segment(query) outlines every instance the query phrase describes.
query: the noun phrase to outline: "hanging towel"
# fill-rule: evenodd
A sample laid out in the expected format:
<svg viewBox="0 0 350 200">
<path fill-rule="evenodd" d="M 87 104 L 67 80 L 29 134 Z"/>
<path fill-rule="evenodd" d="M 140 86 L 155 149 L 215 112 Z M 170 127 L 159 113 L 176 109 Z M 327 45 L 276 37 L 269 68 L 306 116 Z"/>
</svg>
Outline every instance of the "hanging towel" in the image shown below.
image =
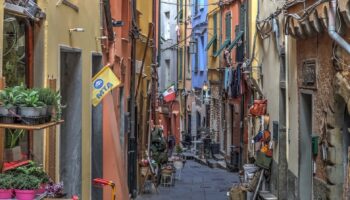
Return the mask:
<svg viewBox="0 0 350 200">
<path fill-rule="evenodd" d="M 239 97 L 241 94 L 241 64 L 239 64 L 236 69 L 235 69 L 233 73 L 232 86 L 231 91 L 232 89 L 232 97 L 235 98 Z"/>
</svg>

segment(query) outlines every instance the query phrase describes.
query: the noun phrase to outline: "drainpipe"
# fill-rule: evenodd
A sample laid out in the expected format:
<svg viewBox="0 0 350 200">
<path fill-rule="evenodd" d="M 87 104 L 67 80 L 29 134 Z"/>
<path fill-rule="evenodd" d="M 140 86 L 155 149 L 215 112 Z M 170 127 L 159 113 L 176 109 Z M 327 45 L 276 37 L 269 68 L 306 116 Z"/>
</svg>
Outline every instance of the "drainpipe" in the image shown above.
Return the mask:
<svg viewBox="0 0 350 200">
<path fill-rule="evenodd" d="M 329 20 L 328 25 L 328 32 L 330 36 L 333 40 L 350 54 L 350 44 L 346 41 L 336 32 L 335 19 L 335 15 L 337 11 L 337 0 L 331 0 L 329 3 L 329 7 L 330 7 L 328 11 Z"/>
</svg>

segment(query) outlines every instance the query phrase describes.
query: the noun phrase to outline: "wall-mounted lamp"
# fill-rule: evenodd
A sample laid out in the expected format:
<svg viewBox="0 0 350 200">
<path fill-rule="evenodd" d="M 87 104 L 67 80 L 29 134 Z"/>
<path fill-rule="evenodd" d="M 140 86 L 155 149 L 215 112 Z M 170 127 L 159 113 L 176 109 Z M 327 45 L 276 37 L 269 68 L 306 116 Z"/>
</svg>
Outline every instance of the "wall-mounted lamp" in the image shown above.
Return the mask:
<svg viewBox="0 0 350 200">
<path fill-rule="evenodd" d="M 73 29 L 69 29 L 69 31 L 70 33 L 75 32 L 83 32 L 86 30 L 83 28 L 71 28 Z"/>
<path fill-rule="evenodd" d="M 189 53 L 192 54 L 197 54 L 197 40 L 195 38 L 191 37 L 189 44 Z"/>
<path fill-rule="evenodd" d="M 96 37 L 96 40 L 107 40 L 109 38 L 106 36 L 102 36 L 100 37 Z"/>
<path fill-rule="evenodd" d="M 112 19 L 112 26 L 115 27 L 120 27 L 124 26 L 124 22 L 123 21 L 119 21 Z"/>
</svg>

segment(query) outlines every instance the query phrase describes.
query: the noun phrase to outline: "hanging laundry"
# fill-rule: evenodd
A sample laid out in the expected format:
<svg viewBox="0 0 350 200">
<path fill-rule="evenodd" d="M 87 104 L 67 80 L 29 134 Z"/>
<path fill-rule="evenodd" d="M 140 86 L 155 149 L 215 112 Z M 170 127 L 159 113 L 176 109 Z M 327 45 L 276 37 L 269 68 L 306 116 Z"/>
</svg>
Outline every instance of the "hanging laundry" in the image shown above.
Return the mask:
<svg viewBox="0 0 350 200">
<path fill-rule="evenodd" d="M 224 85 L 224 89 L 227 93 L 230 84 L 231 82 L 231 70 L 230 68 L 226 68 L 225 71 L 225 78 Z"/>
<path fill-rule="evenodd" d="M 179 25 L 175 25 L 177 26 L 175 28 L 178 39 L 179 40 L 181 40 L 181 33 Z"/>
<path fill-rule="evenodd" d="M 236 98 L 240 96 L 242 91 L 241 84 L 241 65 L 240 63 L 234 71 L 232 77 L 232 81 L 231 94 L 233 98 Z"/>
</svg>

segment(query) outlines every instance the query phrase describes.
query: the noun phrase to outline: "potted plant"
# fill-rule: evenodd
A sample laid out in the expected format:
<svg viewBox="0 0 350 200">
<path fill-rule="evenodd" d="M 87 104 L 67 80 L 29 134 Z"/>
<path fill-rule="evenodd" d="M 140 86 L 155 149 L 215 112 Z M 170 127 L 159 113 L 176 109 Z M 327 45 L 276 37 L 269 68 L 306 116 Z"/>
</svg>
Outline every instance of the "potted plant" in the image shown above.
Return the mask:
<svg viewBox="0 0 350 200">
<path fill-rule="evenodd" d="M 19 145 L 19 143 L 20 139 L 24 136 L 25 132 L 23 129 L 8 129 L 6 132 L 5 151 L 5 155 L 4 153 L 5 159 L 5 161 L 9 161 L 8 162 L 12 161 L 16 161 L 22 159 L 21 148 Z"/>
<path fill-rule="evenodd" d="M 50 89 L 48 88 L 39 88 L 41 89 L 37 89 L 39 96 L 39 101 L 44 103 L 47 106 L 43 106 L 46 108 L 46 116 L 48 116 L 48 121 L 50 121 L 50 117 L 53 116 L 55 108 L 56 102 L 56 93 Z"/>
<path fill-rule="evenodd" d="M 36 191 L 37 194 L 40 194 L 45 192 L 45 188 L 48 183 L 49 183 L 50 179 L 48 175 L 45 172 L 42 167 L 38 166 L 35 162 L 31 161 L 30 161 L 28 165 L 23 166 L 15 168 L 12 172 L 13 173 L 17 175 L 24 174 L 31 175 L 39 179 L 40 181 L 40 186 Z"/>
<path fill-rule="evenodd" d="M 1 122 L 4 123 L 14 123 L 14 117 L 16 116 L 17 112 L 17 106 L 20 94 L 24 89 L 24 86 L 17 86 L 9 88 L 10 87 L 0 91 L 0 110 Z"/>
<path fill-rule="evenodd" d="M 63 193 L 63 182 L 58 183 L 50 182 L 49 182 L 46 187 L 45 190 L 46 190 L 47 198 L 62 198 L 66 196 L 67 195 Z"/>
<path fill-rule="evenodd" d="M 62 113 L 62 108 L 66 107 L 63 105 L 62 104 L 61 99 L 62 101 L 62 97 L 59 91 L 57 91 L 54 96 L 55 98 L 55 102 L 54 106 L 56 113 L 55 113 L 56 115 L 54 119 L 55 120 L 57 121 L 61 119 Z"/>
<path fill-rule="evenodd" d="M 13 195 L 13 176 L 9 174 L 0 174 L 0 199 L 11 199 Z"/>
<path fill-rule="evenodd" d="M 16 199 L 21 200 L 34 200 L 36 194 L 36 190 L 39 188 L 40 184 L 40 180 L 34 176 L 25 174 L 21 174 L 14 177 L 14 186 L 16 197 Z"/>
<path fill-rule="evenodd" d="M 42 106 L 43 108 L 44 103 L 40 102 L 39 99 L 39 94 L 37 90 L 27 90 L 21 92 L 19 100 L 20 104 L 19 109 L 19 114 L 20 114 L 22 118 L 22 122 L 26 123 L 27 124 L 33 124 L 38 123 L 38 118 L 43 115 Z"/>
</svg>

